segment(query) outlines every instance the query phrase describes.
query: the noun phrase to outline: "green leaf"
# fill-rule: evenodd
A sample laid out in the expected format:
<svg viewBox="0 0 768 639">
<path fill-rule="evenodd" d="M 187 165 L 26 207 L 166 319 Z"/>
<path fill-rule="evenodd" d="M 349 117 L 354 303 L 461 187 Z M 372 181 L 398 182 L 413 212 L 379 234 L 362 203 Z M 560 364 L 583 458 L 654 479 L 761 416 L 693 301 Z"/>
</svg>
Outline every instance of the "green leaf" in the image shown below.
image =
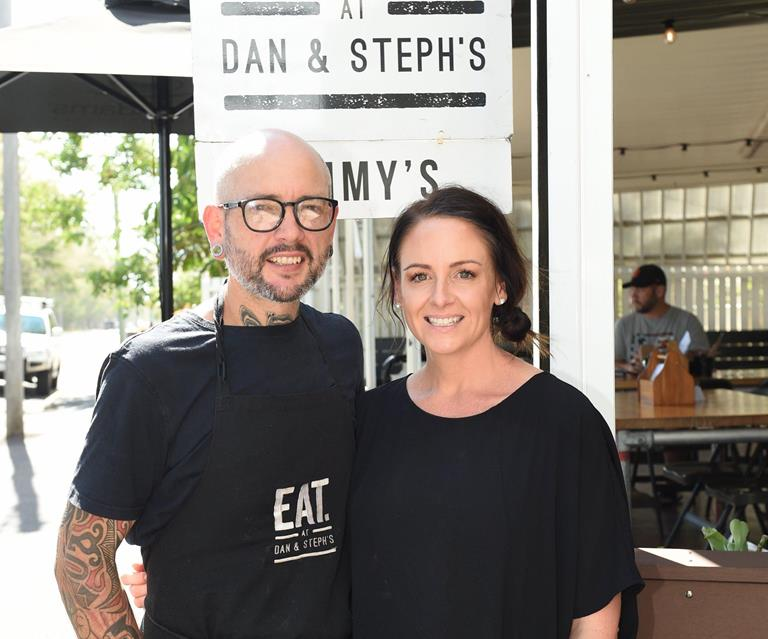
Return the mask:
<svg viewBox="0 0 768 639">
<path fill-rule="evenodd" d="M 712 550 L 721 551 L 727 550 L 727 542 L 724 536 L 714 528 L 705 526 L 701 529 L 706 541 L 708 542 Z"/>
<path fill-rule="evenodd" d="M 749 532 L 748 524 L 744 521 L 737 519 L 733 519 L 730 523 L 730 527 L 732 539 L 729 543 L 729 550 L 740 551 L 747 551 L 747 539 Z"/>
</svg>

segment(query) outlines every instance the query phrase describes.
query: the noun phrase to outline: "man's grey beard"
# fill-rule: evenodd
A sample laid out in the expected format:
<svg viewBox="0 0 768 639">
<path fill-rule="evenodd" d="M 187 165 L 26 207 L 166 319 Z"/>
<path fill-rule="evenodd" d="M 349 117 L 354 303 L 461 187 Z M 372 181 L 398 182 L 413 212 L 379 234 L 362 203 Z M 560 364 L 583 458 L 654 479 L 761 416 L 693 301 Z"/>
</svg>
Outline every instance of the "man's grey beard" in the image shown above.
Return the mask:
<svg viewBox="0 0 768 639">
<path fill-rule="evenodd" d="M 276 246 L 265 252 L 256 258 L 249 255 L 243 250 L 235 246 L 229 239 L 229 234 L 225 233 L 223 242 L 224 254 L 229 273 L 245 291 L 254 296 L 271 301 L 281 303 L 295 302 L 305 295 L 323 274 L 326 264 L 332 253 L 332 246 L 316 261 L 308 249 L 300 244 L 294 246 L 284 245 Z M 263 268 L 267 260 L 271 255 L 285 251 L 299 251 L 303 253 L 309 267 L 309 273 L 303 282 L 290 288 L 279 288 L 267 282 L 263 276 Z"/>
</svg>

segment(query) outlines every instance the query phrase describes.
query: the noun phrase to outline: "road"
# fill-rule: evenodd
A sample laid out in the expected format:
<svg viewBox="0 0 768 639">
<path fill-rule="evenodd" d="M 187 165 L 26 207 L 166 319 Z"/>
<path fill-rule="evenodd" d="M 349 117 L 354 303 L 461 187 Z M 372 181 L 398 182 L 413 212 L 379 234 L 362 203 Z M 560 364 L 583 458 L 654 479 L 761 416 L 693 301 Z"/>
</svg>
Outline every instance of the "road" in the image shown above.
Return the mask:
<svg viewBox="0 0 768 639">
<path fill-rule="evenodd" d="M 4 577 L 0 580 L 1 636 L 17 639 L 66 639 L 75 636 L 63 609 L 53 577 L 53 565 L 58 525 L 66 503 L 69 485 L 86 435 L 94 400 L 97 377 L 103 358 L 120 344 L 116 329 L 64 333 L 61 337 L 62 367 L 58 390 L 47 398 L 37 398 L 30 392 L 25 400 L 25 440 L 7 443 L 5 439 L 5 398 L 0 398 L 0 547 Z M 128 570 L 131 562 L 139 559 L 138 548 L 123 544 L 118 551 L 118 566 L 121 572 Z"/>
</svg>

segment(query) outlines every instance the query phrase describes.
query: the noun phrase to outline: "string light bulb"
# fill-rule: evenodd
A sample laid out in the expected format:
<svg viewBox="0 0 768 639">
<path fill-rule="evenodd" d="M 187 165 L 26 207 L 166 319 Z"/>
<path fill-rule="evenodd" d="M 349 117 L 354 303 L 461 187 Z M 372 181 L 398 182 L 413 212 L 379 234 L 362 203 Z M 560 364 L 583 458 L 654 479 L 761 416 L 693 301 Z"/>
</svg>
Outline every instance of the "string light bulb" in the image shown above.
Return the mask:
<svg viewBox="0 0 768 639">
<path fill-rule="evenodd" d="M 675 29 L 673 20 L 669 20 L 664 23 L 665 29 L 664 34 L 665 44 L 671 44 L 675 43 L 677 37 L 677 33 Z"/>
</svg>

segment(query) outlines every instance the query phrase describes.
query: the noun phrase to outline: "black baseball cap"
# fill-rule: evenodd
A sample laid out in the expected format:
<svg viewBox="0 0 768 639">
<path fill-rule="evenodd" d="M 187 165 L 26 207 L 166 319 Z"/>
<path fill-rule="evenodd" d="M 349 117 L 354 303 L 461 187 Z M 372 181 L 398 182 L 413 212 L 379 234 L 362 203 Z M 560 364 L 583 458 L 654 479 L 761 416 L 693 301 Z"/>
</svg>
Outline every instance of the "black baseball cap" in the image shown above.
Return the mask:
<svg viewBox="0 0 768 639">
<path fill-rule="evenodd" d="M 637 287 L 645 287 L 653 285 L 666 285 L 666 277 L 664 272 L 659 266 L 652 264 L 647 264 L 639 267 L 633 272 L 630 281 L 623 283 L 622 288 Z"/>
</svg>

